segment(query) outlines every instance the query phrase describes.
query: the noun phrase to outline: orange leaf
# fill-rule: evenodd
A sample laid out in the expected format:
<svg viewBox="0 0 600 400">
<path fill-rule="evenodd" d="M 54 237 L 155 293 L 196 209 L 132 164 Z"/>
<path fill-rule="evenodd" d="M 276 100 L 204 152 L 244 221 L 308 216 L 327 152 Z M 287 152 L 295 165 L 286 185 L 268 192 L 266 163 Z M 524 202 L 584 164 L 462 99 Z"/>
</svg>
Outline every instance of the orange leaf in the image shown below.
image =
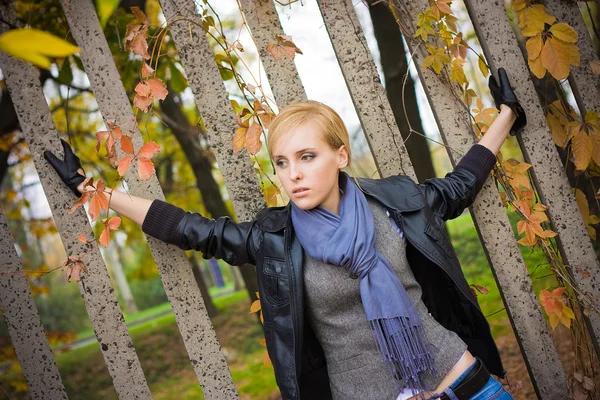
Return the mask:
<svg viewBox="0 0 600 400">
<path fill-rule="evenodd" d="M 546 120 L 553 140 L 555 144 L 564 149 L 567 144 L 567 134 L 565 128 L 565 126 L 561 124 L 559 119 L 551 113 L 546 114 Z"/>
<path fill-rule="evenodd" d="M 132 24 L 128 24 L 125 36 L 125 44 L 124 46 L 125 50 L 130 50 L 147 60 L 151 58 L 148 52 L 148 44 L 146 39 L 147 35 L 148 27 L 147 25 Z"/>
<path fill-rule="evenodd" d="M 146 78 L 150 76 L 154 73 L 154 69 L 153 69 L 145 62 L 143 62 L 142 67 L 141 74 L 142 78 Z"/>
<path fill-rule="evenodd" d="M 540 79 L 544 77 L 546 73 L 547 70 L 542 61 L 542 57 L 538 57 L 534 60 L 528 59 L 528 64 L 531 71 L 536 77 Z"/>
<path fill-rule="evenodd" d="M 83 205 L 88 201 L 91 194 L 92 193 L 86 192 L 81 195 L 81 196 L 73 205 L 71 209 L 70 209 L 68 213 L 71 214 L 79 207 Z"/>
<path fill-rule="evenodd" d="M 257 312 L 262 309 L 261 308 L 260 300 L 257 300 L 253 302 L 250 308 L 250 312 L 248 313 L 253 313 Z"/>
<path fill-rule="evenodd" d="M 130 8 L 131 12 L 133 13 L 135 17 L 140 23 L 144 24 L 148 22 L 148 18 L 142 10 L 137 6 L 133 6 L 131 7 Z"/>
<path fill-rule="evenodd" d="M 107 247 L 110 239 L 110 230 L 106 225 L 102 232 L 99 239 L 99 243 L 105 247 Z"/>
<path fill-rule="evenodd" d="M 151 88 L 147 85 L 147 80 L 141 80 L 136 86 L 134 90 L 139 95 L 143 97 L 146 97 L 151 96 L 152 92 Z"/>
<path fill-rule="evenodd" d="M 140 157 L 144 157 L 149 159 L 153 157 L 154 155 L 160 151 L 160 147 L 157 143 L 153 142 L 147 142 L 139 150 L 137 155 Z"/>
<path fill-rule="evenodd" d="M 260 124 L 254 121 L 247 131 L 246 136 L 246 147 L 249 153 L 253 155 L 259 152 L 262 146 L 262 143 L 260 139 L 260 136 L 262 132 L 262 128 Z"/>
<path fill-rule="evenodd" d="M 67 262 L 66 279 L 69 283 L 72 277 L 76 281 L 81 281 L 81 271 L 89 272 L 84 263 L 80 259 L 79 257 L 69 257 Z"/>
<path fill-rule="evenodd" d="M 77 239 L 81 242 L 85 244 L 87 243 L 87 239 L 85 235 L 85 234 L 82 233 L 78 235 Z"/>
<path fill-rule="evenodd" d="M 90 200 L 90 204 L 88 210 L 91 220 L 96 221 L 100 214 L 103 209 L 108 210 L 108 202 L 106 196 L 103 192 L 96 191 L 92 193 Z"/>
<path fill-rule="evenodd" d="M 127 155 L 129 156 L 125 156 L 119 160 L 118 165 L 118 169 L 117 169 L 120 176 L 124 176 L 128 169 L 129 169 L 133 156 Z"/>
<path fill-rule="evenodd" d="M 133 102 L 134 106 L 138 108 L 142 111 L 144 112 L 148 112 L 149 108 L 153 101 L 153 97 L 150 96 L 146 97 L 137 94 L 134 96 L 134 100 Z"/>
<path fill-rule="evenodd" d="M 278 61 L 285 57 L 292 61 L 295 57 L 295 54 L 302 54 L 302 52 L 293 42 L 291 36 L 286 35 L 282 35 L 276 34 L 275 37 L 276 42 L 275 44 L 267 42 L 265 50 L 266 53 L 270 54 Z"/>
<path fill-rule="evenodd" d="M 107 222 L 107 227 L 111 230 L 117 230 L 119 227 L 121 223 L 121 218 L 116 216 L 115 217 L 111 217 Z"/>
<path fill-rule="evenodd" d="M 132 142 L 132 138 L 126 135 L 123 135 L 121 139 L 121 149 L 126 153 L 132 155 L 134 154 L 134 147 Z"/>
<path fill-rule="evenodd" d="M 96 152 L 98 153 L 102 141 L 107 134 L 109 134 L 109 132 L 107 131 L 98 131 L 100 132 L 96 132 L 96 142 L 97 140 L 96 147 Z"/>
<path fill-rule="evenodd" d="M 153 163 L 150 159 L 143 157 L 139 157 L 138 160 L 138 174 L 140 178 L 140 179 L 145 180 L 149 179 L 155 172 L 155 168 Z"/>
<path fill-rule="evenodd" d="M 247 128 L 245 127 L 240 127 L 236 129 L 235 134 L 233 141 L 233 150 L 236 154 L 237 153 L 242 150 L 245 146 Z"/>
<path fill-rule="evenodd" d="M 160 100 L 164 100 L 167 96 L 168 92 L 167 88 L 163 81 L 159 78 L 152 78 L 144 81 L 147 86 L 154 97 Z"/>
</svg>

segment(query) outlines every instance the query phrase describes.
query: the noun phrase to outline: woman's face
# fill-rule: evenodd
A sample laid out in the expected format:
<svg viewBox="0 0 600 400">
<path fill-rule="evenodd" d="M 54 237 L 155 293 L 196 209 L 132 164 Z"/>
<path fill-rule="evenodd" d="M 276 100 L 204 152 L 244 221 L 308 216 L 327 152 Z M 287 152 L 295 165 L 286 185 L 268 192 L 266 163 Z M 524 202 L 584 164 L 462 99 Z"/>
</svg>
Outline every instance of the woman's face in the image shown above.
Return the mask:
<svg viewBox="0 0 600 400">
<path fill-rule="evenodd" d="M 309 121 L 282 135 L 273 148 L 273 160 L 277 174 L 284 189 L 295 205 L 304 210 L 312 209 L 320 205 L 337 214 L 340 197 L 339 193 L 338 178 L 339 170 L 347 166 L 348 160 L 348 154 L 344 145 L 335 151 L 324 139 L 320 127 Z"/>
</svg>

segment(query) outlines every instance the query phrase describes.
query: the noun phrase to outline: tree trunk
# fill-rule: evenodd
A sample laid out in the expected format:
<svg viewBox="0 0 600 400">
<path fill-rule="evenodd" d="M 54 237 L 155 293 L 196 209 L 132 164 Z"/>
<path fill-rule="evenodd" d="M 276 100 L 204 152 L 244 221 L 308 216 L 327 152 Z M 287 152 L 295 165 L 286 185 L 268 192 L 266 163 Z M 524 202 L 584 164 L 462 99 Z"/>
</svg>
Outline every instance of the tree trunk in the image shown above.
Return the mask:
<svg viewBox="0 0 600 400">
<path fill-rule="evenodd" d="M 181 101 L 169 87 L 169 93 L 161 106 L 161 110 L 166 117 L 165 122 L 169 127 L 180 144 L 194 172 L 196 179 L 196 184 L 202 194 L 205 207 L 213 218 L 224 216 L 232 217 L 222 198 L 219 187 L 212 175 L 212 157 L 202 148 L 196 127 L 192 126 L 183 111 Z M 256 294 L 258 287 L 254 266 L 246 265 L 239 268 L 247 291 L 252 302 L 257 299 Z"/>
<path fill-rule="evenodd" d="M 200 265 L 197 260 L 195 255 L 191 254 L 188 258 L 190 262 L 194 276 L 199 287 L 204 301 L 207 312 L 209 317 L 213 317 L 217 315 L 218 311 L 215 306 L 209 294 L 207 286 L 205 284 L 204 279 L 201 272 Z"/>
<path fill-rule="evenodd" d="M 388 7 L 386 2 L 377 2 L 369 7 L 371 17 L 381 57 L 381 61 L 384 77 L 387 96 L 394 114 L 395 119 L 400 131 L 419 182 L 423 182 L 425 179 L 435 177 L 435 173 L 426 137 L 413 132 L 410 134 L 409 122 L 413 130 L 423 134 L 423 129 L 420 118 L 414 83 L 409 73 L 406 54 L 400 30 Z M 408 74 L 404 91 L 405 104 L 402 103 L 403 78 Z M 404 106 L 408 117 L 408 122 L 405 116 Z"/>
<path fill-rule="evenodd" d="M 132 314 L 138 312 L 138 309 L 133 296 L 122 266 L 121 260 L 123 260 L 122 249 L 120 245 L 115 241 L 113 241 L 115 252 L 109 249 L 106 249 L 105 253 L 111 261 L 113 275 L 125 304 L 126 313 Z"/>
</svg>

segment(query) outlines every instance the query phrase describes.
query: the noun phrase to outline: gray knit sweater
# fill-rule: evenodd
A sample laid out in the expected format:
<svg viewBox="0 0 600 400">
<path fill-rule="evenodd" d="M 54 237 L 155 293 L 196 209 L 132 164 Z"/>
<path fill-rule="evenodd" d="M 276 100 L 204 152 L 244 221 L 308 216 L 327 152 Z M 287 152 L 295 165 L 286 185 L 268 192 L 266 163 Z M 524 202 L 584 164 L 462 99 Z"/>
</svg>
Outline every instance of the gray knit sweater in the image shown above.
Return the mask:
<svg viewBox="0 0 600 400">
<path fill-rule="evenodd" d="M 305 262 L 304 275 L 307 309 L 309 321 L 325 353 L 333 398 L 334 400 L 371 399 L 395 400 L 403 384 L 394 378 L 386 366 L 382 363 L 361 302 L 359 287 L 359 279 L 352 279 L 344 268 L 327 264 L 316 260 L 305 253 Z M 437 377 L 427 373 L 423 380 L 431 389 L 435 389 L 443 378 L 458 361 L 467 348 L 466 344 L 453 332 L 445 329 L 430 315 L 421 299 L 421 288 L 415 279 L 407 260 L 403 239 L 396 231 L 384 208 L 374 200 L 367 198 L 375 223 L 377 249 L 387 258 L 406 289 L 419 314 L 431 345 L 439 375 Z"/>
</svg>

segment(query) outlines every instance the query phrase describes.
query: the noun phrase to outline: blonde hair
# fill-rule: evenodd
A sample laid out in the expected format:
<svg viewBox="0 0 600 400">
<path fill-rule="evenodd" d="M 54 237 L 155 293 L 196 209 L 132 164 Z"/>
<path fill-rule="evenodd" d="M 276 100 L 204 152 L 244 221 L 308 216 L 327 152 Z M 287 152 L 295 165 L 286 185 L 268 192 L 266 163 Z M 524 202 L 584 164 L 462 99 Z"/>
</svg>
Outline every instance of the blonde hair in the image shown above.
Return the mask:
<svg viewBox="0 0 600 400">
<path fill-rule="evenodd" d="M 330 107 L 317 101 L 309 100 L 288 105 L 281 110 L 271 123 L 268 130 L 267 145 L 268 154 L 272 157 L 274 147 L 278 140 L 286 133 L 296 128 L 309 121 L 315 123 L 320 127 L 323 138 L 334 150 L 338 150 L 343 144 L 346 148 L 348 153 L 348 165 L 352 170 L 351 163 L 351 152 L 349 140 L 349 135 L 344 123 L 339 114 Z"/>
</svg>

